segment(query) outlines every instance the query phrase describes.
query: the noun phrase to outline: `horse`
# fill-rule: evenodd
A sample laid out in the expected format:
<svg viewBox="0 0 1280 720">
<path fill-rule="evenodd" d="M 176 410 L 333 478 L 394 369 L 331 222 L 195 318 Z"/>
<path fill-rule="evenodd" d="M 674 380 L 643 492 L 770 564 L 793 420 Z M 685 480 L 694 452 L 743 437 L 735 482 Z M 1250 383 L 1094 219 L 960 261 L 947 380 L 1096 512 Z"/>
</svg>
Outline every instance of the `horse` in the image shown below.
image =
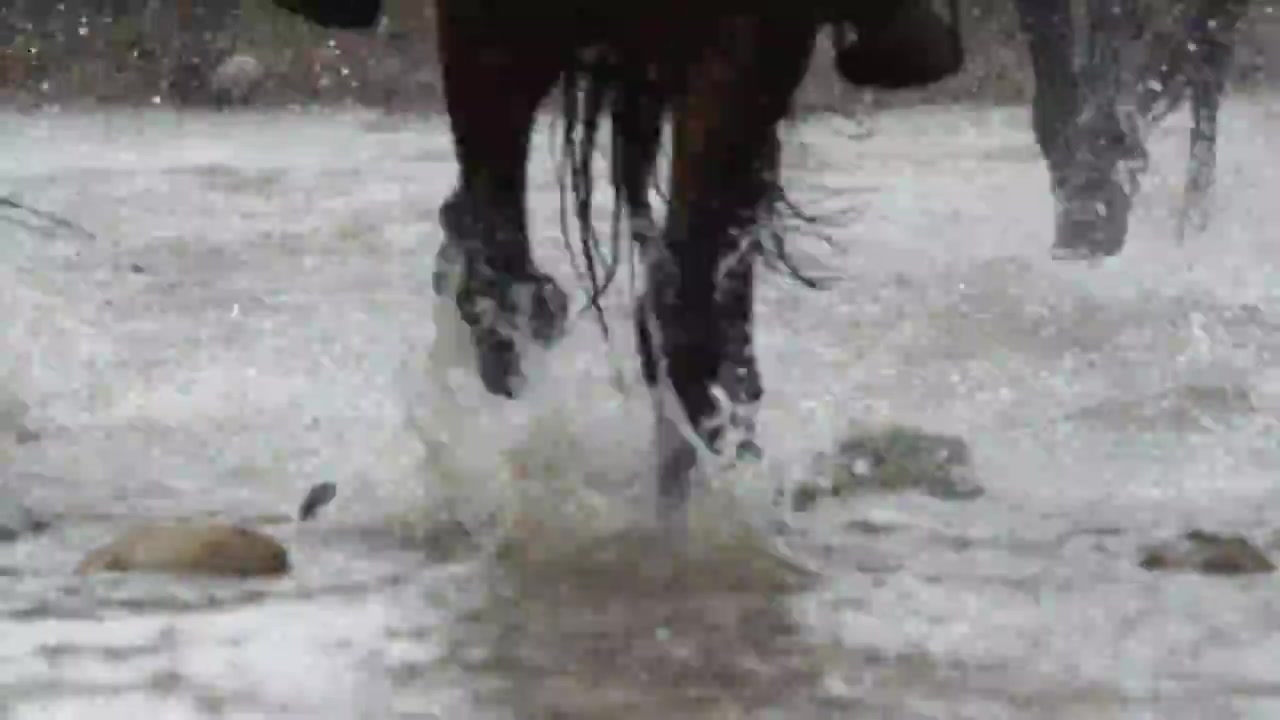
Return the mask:
<svg viewBox="0 0 1280 720">
<path fill-rule="evenodd" d="M 1070 0 L 1016 0 L 1021 29 L 1028 42 L 1036 86 L 1033 102 L 1033 130 L 1048 166 L 1057 211 L 1053 256 L 1063 259 L 1085 259 L 1117 255 L 1124 247 L 1131 203 L 1147 161 L 1145 133 L 1175 109 L 1190 90 L 1194 122 L 1184 207 L 1179 226 L 1202 229 L 1208 224 L 1207 202 L 1214 180 L 1218 112 L 1232 58 L 1235 28 L 1248 9 L 1249 0 L 1177 0 L 1144 10 L 1140 0 L 1088 0 L 1088 52 L 1078 69 L 1074 58 L 1076 43 Z M 1172 31 L 1152 32 L 1155 12 L 1172 12 Z M 1129 113 L 1120 112 L 1126 100 L 1134 109 Z"/>
<path fill-rule="evenodd" d="M 733 406 L 757 404 L 762 392 L 751 344 L 755 251 L 744 239 L 774 185 L 778 123 L 788 114 L 793 94 L 806 73 L 819 29 L 833 22 L 880 29 L 889 42 L 861 44 L 840 66 L 871 75 L 877 67 L 888 85 L 927 84 L 959 70 L 963 51 L 956 24 L 923 23 L 942 32 L 928 38 L 926 57 L 906 60 L 893 38 L 910 37 L 930 9 L 928 1 L 813 0 L 676 3 L 602 5 L 588 0 L 548 0 L 535 4 L 511 0 L 435 0 L 444 91 L 460 176 L 458 186 L 439 209 L 445 239 L 436 257 L 435 293 L 453 300 L 470 332 L 482 384 L 493 395 L 516 398 L 525 384 L 520 358 L 527 343 L 550 345 L 565 334 L 569 297 L 532 259 L 526 225 L 525 190 L 528 143 L 537 108 L 558 80 L 591 70 L 587 52 L 600 49 L 629 78 L 643 78 L 673 121 L 670 196 L 663 229 L 643 249 L 646 286 L 633 314 L 643 373 L 655 402 L 658 520 L 679 534 L 703 448 L 725 453 Z M 282 7 L 328 27 L 370 27 L 380 14 L 379 0 L 274 0 Z M 623 149 L 639 147 L 623 122 L 613 129 Z M 593 252 L 583 248 L 590 272 Z"/>
<path fill-rule="evenodd" d="M 1088 259 L 1116 255 L 1124 248 L 1132 199 L 1147 165 L 1146 135 L 1190 96 L 1193 121 L 1184 203 L 1179 218 L 1179 235 L 1206 229 L 1216 163 L 1217 119 L 1232 59 L 1235 29 L 1248 10 L 1249 0 L 1181 0 L 1161 9 L 1172 11 L 1163 25 L 1150 15 L 1157 9 L 1134 0 L 1089 0 L 1089 51 L 1077 69 L 1075 29 L 1069 0 L 1015 0 L 1021 29 L 1027 42 L 1036 88 L 1032 103 L 1034 135 L 1048 166 L 1056 209 L 1055 237 L 1050 254 L 1060 259 Z M 653 224 L 647 189 L 661 136 L 662 112 L 654 109 L 650 89 L 631 79 L 618 86 L 618 103 L 614 108 L 614 126 L 624 126 L 634 141 L 615 162 L 620 168 L 635 240 L 642 241 Z M 872 24 L 861 29 L 838 25 L 832 35 L 842 76 L 853 85 L 886 89 L 912 85 L 893 81 L 880 68 L 903 68 L 905 58 L 931 58 L 917 38 L 932 37 L 915 28 L 904 43 L 902 28 L 889 30 Z M 887 63 L 870 56 L 886 47 L 902 48 L 904 57 Z M 1132 115 L 1121 113 L 1120 104 L 1127 99 L 1133 106 Z"/>
</svg>

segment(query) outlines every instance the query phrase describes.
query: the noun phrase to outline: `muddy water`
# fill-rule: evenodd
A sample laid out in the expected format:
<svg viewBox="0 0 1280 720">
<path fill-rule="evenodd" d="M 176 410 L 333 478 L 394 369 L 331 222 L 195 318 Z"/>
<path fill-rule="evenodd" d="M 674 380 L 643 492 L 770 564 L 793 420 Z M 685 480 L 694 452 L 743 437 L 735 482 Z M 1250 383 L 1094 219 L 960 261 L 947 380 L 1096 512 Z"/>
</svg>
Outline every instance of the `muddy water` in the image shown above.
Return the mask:
<svg viewBox="0 0 1280 720">
<path fill-rule="evenodd" d="M 1023 110 L 920 110 L 879 115 L 871 139 L 849 140 L 833 122 L 798 127 L 788 158 L 795 195 L 815 209 L 853 209 L 833 230 L 834 246 L 797 239 L 796 252 L 839 282 L 817 294 L 767 274 L 760 296 L 760 353 L 769 392 L 762 417 L 769 461 L 758 471 L 718 478 L 699 506 L 687 555 L 673 555 L 646 531 L 648 410 L 625 332 L 607 353 L 588 315 L 538 366 L 530 398 L 514 405 L 485 396 L 464 370 L 448 319 L 433 312 L 428 281 L 439 233 L 433 217 L 455 174 L 443 124 L 350 114 L 181 115 L 158 112 L 4 116 L 0 172 L 5 192 L 78 221 L 94 238 L 54 230 L 20 213 L 0 225 L 0 373 L 40 442 L 3 445 L 2 489 L 55 516 L 53 530 L 0 548 L 0 704 L 12 717 L 581 718 L 1132 718 L 1271 717 L 1280 691 L 1277 581 L 1149 574 L 1136 567 L 1139 546 L 1194 526 L 1244 533 L 1266 548 L 1275 541 L 1280 290 L 1274 99 L 1235 99 L 1224 118 L 1220 216 L 1210 234 L 1178 247 L 1173 238 L 1186 128 L 1162 133 L 1125 256 L 1096 268 L 1047 260 L 1049 199 Z M 966 438 L 987 493 L 963 504 L 909 493 L 826 502 L 807 514 L 773 506 L 774 491 L 810 476 L 814 454 L 830 448 L 853 422 L 902 422 Z M 82 554 L 140 518 L 213 516 L 257 522 L 289 544 L 296 571 L 285 580 L 238 582 L 70 575 Z M 569 284 L 573 271 L 559 250 L 557 191 L 542 141 L 534 145 L 534 217 L 546 266 Z M 337 482 L 340 496 L 315 524 L 278 523 L 315 481 Z M 626 282 L 607 304 L 618 328 L 626 325 Z"/>
</svg>

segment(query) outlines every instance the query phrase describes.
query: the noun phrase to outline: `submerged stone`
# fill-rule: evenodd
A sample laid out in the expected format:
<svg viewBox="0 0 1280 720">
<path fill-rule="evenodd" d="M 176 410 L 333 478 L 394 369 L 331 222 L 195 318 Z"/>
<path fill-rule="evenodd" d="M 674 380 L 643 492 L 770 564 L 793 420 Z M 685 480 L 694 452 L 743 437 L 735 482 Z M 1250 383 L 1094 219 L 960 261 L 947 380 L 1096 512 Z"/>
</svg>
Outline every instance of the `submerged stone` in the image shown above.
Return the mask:
<svg viewBox="0 0 1280 720">
<path fill-rule="evenodd" d="M 812 508 L 821 498 L 868 492 L 889 492 L 918 491 L 942 500 L 967 500 L 981 496 L 984 491 L 975 478 L 970 448 L 962 438 L 898 426 L 881 429 L 856 432 L 840 443 L 833 454 L 820 457 L 818 480 L 798 483 L 791 491 L 791 506 L 794 511 L 802 512 Z"/>
<path fill-rule="evenodd" d="M 16 540 L 20 537 L 42 531 L 48 527 L 48 522 L 33 512 L 15 497 L 0 489 L 0 542 L 8 542 Z"/>
<path fill-rule="evenodd" d="M 1258 410 L 1249 388 L 1237 385 L 1188 384 L 1174 387 L 1137 398 L 1127 399 L 1109 399 L 1076 411 L 1067 416 L 1070 421 L 1084 422 L 1110 429 L 1131 431 L 1193 433 L 1210 431 L 1224 424 L 1253 415 Z"/>
<path fill-rule="evenodd" d="M 283 575 L 290 569 L 287 550 L 276 540 L 270 536 L 251 529 L 222 523 L 150 524 L 131 529 L 113 541 L 89 553 L 76 569 L 77 574 L 101 572 L 141 572 L 183 575 L 206 575 L 243 577 Z"/>
<path fill-rule="evenodd" d="M 1139 565 L 1147 571 L 1187 571 L 1213 575 L 1235 575 L 1273 572 L 1277 568 L 1266 555 L 1243 536 L 1237 535 L 1222 535 L 1199 530 L 1191 530 L 1181 537 L 1152 546 L 1143 549 Z"/>
<path fill-rule="evenodd" d="M 835 495 L 861 491 L 892 491 L 917 490 L 941 499 L 970 499 L 981 495 L 983 491 L 974 479 L 970 448 L 960 437 L 932 433 L 899 426 L 892 426 L 882 431 L 855 435 L 838 445 L 832 478 L 832 488 Z"/>
</svg>

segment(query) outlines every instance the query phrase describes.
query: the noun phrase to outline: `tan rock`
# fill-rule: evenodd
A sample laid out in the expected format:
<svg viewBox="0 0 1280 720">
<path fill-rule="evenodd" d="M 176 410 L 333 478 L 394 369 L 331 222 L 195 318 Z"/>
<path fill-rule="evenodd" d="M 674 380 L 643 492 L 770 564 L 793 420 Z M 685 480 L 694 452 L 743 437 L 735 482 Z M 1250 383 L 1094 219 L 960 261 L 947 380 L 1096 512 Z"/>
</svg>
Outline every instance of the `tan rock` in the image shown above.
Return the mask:
<svg viewBox="0 0 1280 720">
<path fill-rule="evenodd" d="M 222 523 L 176 524 L 150 524 L 131 529 L 113 541 L 89 553 L 76 569 L 77 574 L 100 572 L 144 572 L 197 575 L 237 576 L 241 577 L 282 575 L 290 570 L 287 550 L 271 536 L 250 529 Z"/>
</svg>

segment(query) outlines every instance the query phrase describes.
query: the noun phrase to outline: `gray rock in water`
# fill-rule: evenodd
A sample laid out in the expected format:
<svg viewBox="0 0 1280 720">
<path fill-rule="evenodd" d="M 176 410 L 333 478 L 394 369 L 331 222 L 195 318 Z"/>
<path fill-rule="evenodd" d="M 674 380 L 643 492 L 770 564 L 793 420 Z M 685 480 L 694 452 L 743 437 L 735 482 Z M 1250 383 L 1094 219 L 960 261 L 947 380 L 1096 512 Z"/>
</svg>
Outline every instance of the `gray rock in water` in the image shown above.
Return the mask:
<svg viewBox="0 0 1280 720">
<path fill-rule="evenodd" d="M 263 83 L 266 73 L 262 64 L 251 55 L 237 54 L 228 58 L 218 65 L 211 77 L 210 84 L 215 104 L 219 107 L 248 104 L 256 91 Z"/>
<path fill-rule="evenodd" d="M 838 446 L 832 476 L 832 490 L 835 495 L 863 491 L 888 491 L 919 490 L 931 496 L 947 500 L 970 499 L 980 496 L 983 491 L 974 478 L 971 453 L 968 444 L 959 437 L 931 433 L 899 426 L 892 426 L 882 431 L 851 436 Z"/>
<path fill-rule="evenodd" d="M 0 542 L 11 542 L 22 536 L 32 534 L 47 529 L 48 522 L 36 514 L 10 494 L 0 488 Z"/>
<path fill-rule="evenodd" d="M 1249 388 L 1237 385 L 1187 384 L 1170 388 L 1137 398 L 1106 400 L 1076 411 L 1067 416 L 1068 420 L 1093 424 L 1107 429 L 1146 432 L 1170 432 L 1185 433 L 1206 432 L 1237 419 L 1248 418 L 1258 411 Z"/>
<path fill-rule="evenodd" d="M 0 433 L 11 433 L 16 443 L 20 445 L 38 441 L 41 436 L 26 425 L 25 421 L 30 411 L 30 405 L 5 385 L 0 385 Z"/>
<path fill-rule="evenodd" d="M 1191 530 L 1181 537 L 1143 549 L 1139 566 L 1148 571 L 1186 571 L 1214 575 L 1235 575 L 1273 572 L 1277 568 L 1264 553 L 1241 535 L 1222 535 L 1200 530 Z"/>
<path fill-rule="evenodd" d="M 791 494 L 792 510 L 807 511 L 823 497 L 869 492 L 896 492 L 914 490 L 943 500 L 968 500 L 981 496 L 984 491 L 975 479 L 970 448 L 963 439 L 899 426 L 891 426 L 882 430 L 855 433 L 839 444 L 833 456 L 825 457 L 821 474 L 829 478 L 828 482 L 800 483 Z"/>
</svg>

